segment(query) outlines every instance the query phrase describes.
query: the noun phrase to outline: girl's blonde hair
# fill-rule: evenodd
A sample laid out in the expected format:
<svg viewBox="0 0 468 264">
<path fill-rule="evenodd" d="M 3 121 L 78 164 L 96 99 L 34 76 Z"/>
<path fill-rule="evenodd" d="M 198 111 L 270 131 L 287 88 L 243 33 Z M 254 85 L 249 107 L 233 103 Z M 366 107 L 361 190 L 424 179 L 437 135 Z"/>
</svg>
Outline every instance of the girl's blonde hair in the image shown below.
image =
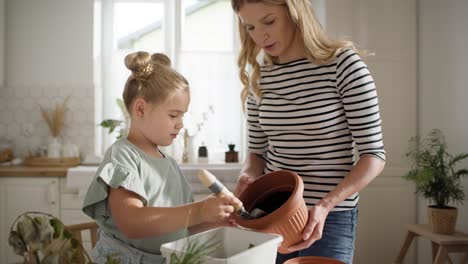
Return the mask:
<svg viewBox="0 0 468 264">
<path fill-rule="evenodd" d="M 334 60 L 336 56 L 341 50 L 349 48 L 357 51 L 353 43 L 345 40 L 333 40 L 328 37 L 320 25 L 309 0 L 231 0 L 231 6 L 237 14 L 244 3 L 261 3 L 269 5 L 284 5 L 288 8 L 288 13 L 296 28 L 300 40 L 305 48 L 305 55 L 308 60 L 318 64 L 327 64 Z M 238 21 L 241 47 L 238 59 L 238 64 L 240 71 L 240 79 L 243 85 L 241 93 L 241 99 L 244 105 L 249 93 L 249 87 L 251 87 L 253 93 L 257 98 L 261 98 L 261 93 L 259 85 L 260 73 L 260 66 L 257 60 L 260 50 L 261 50 L 250 37 L 238 16 Z M 264 54 L 264 63 L 271 63 L 272 59 L 268 54 Z M 252 67 L 252 72 L 250 77 L 247 69 L 248 65 Z"/>
<path fill-rule="evenodd" d="M 165 55 L 160 53 L 156 53 L 152 55 L 147 52 L 141 51 L 129 54 L 125 58 L 125 65 L 132 73 L 128 78 L 123 93 L 123 99 L 128 112 L 131 113 L 131 105 L 135 99 L 140 97 L 150 103 L 160 103 L 164 101 L 174 94 L 184 92 L 189 90 L 189 86 L 187 80 L 180 74 L 172 68 L 170 59 Z"/>
</svg>

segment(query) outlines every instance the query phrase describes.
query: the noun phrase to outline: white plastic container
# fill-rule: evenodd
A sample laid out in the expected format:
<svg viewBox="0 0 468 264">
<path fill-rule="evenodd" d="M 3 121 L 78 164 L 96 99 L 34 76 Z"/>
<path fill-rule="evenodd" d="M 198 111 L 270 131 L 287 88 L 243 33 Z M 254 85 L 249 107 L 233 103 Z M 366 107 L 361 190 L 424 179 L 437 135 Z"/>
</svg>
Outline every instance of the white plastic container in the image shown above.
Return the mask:
<svg viewBox="0 0 468 264">
<path fill-rule="evenodd" d="M 282 240 L 282 236 L 275 234 L 264 233 L 243 229 L 231 227 L 221 227 L 194 235 L 168 243 L 162 244 L 160 249 L 162 254 L 166 259 L 166 263 L 169 263 L 171 253 L 179 255 L 183 253 L 184 247 L 190 240 L 197 240 L 203 243 L 216 241 L 221 244 L 213 253 L 204 257 L 203 263 L 210 264 L 263 264 L 275 263 L 277 253 L 277 249 Z"/>
</svg>

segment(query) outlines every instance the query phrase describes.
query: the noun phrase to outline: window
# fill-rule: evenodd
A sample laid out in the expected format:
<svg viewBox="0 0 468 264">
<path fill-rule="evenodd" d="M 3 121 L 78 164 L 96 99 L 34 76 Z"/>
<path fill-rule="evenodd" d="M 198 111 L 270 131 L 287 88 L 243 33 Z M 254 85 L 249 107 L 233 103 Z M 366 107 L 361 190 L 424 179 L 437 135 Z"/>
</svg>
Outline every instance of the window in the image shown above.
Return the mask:
<svg viewBox="0 0 468 264">
<path fill-rule="evenodd" d="M 97 120 L 122 117 L 115 100 L 121 97 L 124 85 L 129 73 L 123 62 L 125 55 L 135 51 L 162 52 L 170 56 L 173 66 L 189 80 L 191 92 L 191 103 L 184 123 L 190 135 L 194 135 L 194 146 L 207 145 L 209 152 L 210 161 L 222 161 L 229 142 L 239 146 L 243 145 L 244 137 L 243 119 L 240 100 L 241 83 L 238 79 L 237 56 L 237 29 L 235 17 L 228 0 L 96 0 L 95 16 L 96 46 L 95 50 L 96 72 L 96 81 L 97 99 Z M 183 136 L 180 135 L 172 147 L 165 149 L 177 159 L 181 158 Z M 101 131 L 102 135 L 100 148 L 103 152 L 115 139 L 115 135 L 108 135 L 106 131 Z"/>
</svg>

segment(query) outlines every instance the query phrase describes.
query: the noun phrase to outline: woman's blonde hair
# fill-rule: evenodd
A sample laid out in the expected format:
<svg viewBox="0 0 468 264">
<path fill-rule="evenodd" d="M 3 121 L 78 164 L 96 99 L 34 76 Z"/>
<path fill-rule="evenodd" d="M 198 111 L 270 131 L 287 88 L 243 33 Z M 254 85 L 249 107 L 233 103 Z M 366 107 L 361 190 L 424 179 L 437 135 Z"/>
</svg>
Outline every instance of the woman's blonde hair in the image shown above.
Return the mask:
<svg viewBox="0 0 468 264">
<path fill-rule="evenodd" d="M 344 40 L 333 40 L 328 37 L 320 25 L 309 0 L 231 0 L 231 6 L 237 14 L 244 3 L 261 3 L 269 5 L 284 5 L 288 8 L 288 13 L 296 28 L 300 40 L 305 48 L 305 55 L 308 60 L 318 64 L 326 64 L 331 62 L 341 50 L 348 48 L 357 51 L 352 42 Z M 243 85 L 241 93 L 241 99 L 244 105 L 249 93 L 249 87 L 251 87 L 253 93 L 257 98 L 261 98 L 261 93 L 259 85 L 260 73 L 260 66 L 257 60 L 260 50 L 261 50 L 250 37 L 249 34 L 238 16 L 241 47 L 238 59 L 238 64 L 240 72 L 240 79 Z M 264 62 L 271 63 L 272 59 L 268 54 L 264 54 Z M 252 67 L 251 77 L 247 69 L 248 65 Z"/>
<path fill-rule="evenodd" d="M 126 66 L 132 73 L 127 79 L 123 93 L 123 99 L 128 112 L 131 113 L 131 105 L 135 99 L 141 97 L 147 102 L 156 104 L 164 101 L 174 94 L 184 92 L 189 90 L 189 86 L 187 80 L 180 74 L 172 68 L 170 59 L 165 55 L 160 53 L 156 53 L 152 55 L 147 52 L 141 51 L 126 55 L 124 62 Z"/>
</svg>

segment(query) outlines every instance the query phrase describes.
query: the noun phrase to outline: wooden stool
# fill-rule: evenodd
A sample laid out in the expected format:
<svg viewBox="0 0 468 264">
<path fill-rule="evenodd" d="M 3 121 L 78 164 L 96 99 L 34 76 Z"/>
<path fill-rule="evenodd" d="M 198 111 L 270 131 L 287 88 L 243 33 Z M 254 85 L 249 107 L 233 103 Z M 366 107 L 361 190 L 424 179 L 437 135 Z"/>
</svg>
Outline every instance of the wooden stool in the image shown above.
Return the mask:
<svg viewBox="0 0 468 264">
<path fill-rule="evenodd" d="M 448 254 L 452 252 L 465 252 L 464 257 L 461 263 L 464 264 L 468 264 L 468 235 L 460 232 L 456 232 L 452 235 L 445 235 L 433 233 L 430 226 L 427 224 L 413 224 L 407 226 L 408 232 L 406 238 L 398 256 L 394 263 L 395 264 L 400 264 L 407 252 L 408 248 L 409 248 L 414 237 L 419 236 L 426 237 L 431 240 L 432 248 L 432 259 L 434 264 L 443 264 L 447 260 L 452 264 L 453 264 Z"/>
</svg>

